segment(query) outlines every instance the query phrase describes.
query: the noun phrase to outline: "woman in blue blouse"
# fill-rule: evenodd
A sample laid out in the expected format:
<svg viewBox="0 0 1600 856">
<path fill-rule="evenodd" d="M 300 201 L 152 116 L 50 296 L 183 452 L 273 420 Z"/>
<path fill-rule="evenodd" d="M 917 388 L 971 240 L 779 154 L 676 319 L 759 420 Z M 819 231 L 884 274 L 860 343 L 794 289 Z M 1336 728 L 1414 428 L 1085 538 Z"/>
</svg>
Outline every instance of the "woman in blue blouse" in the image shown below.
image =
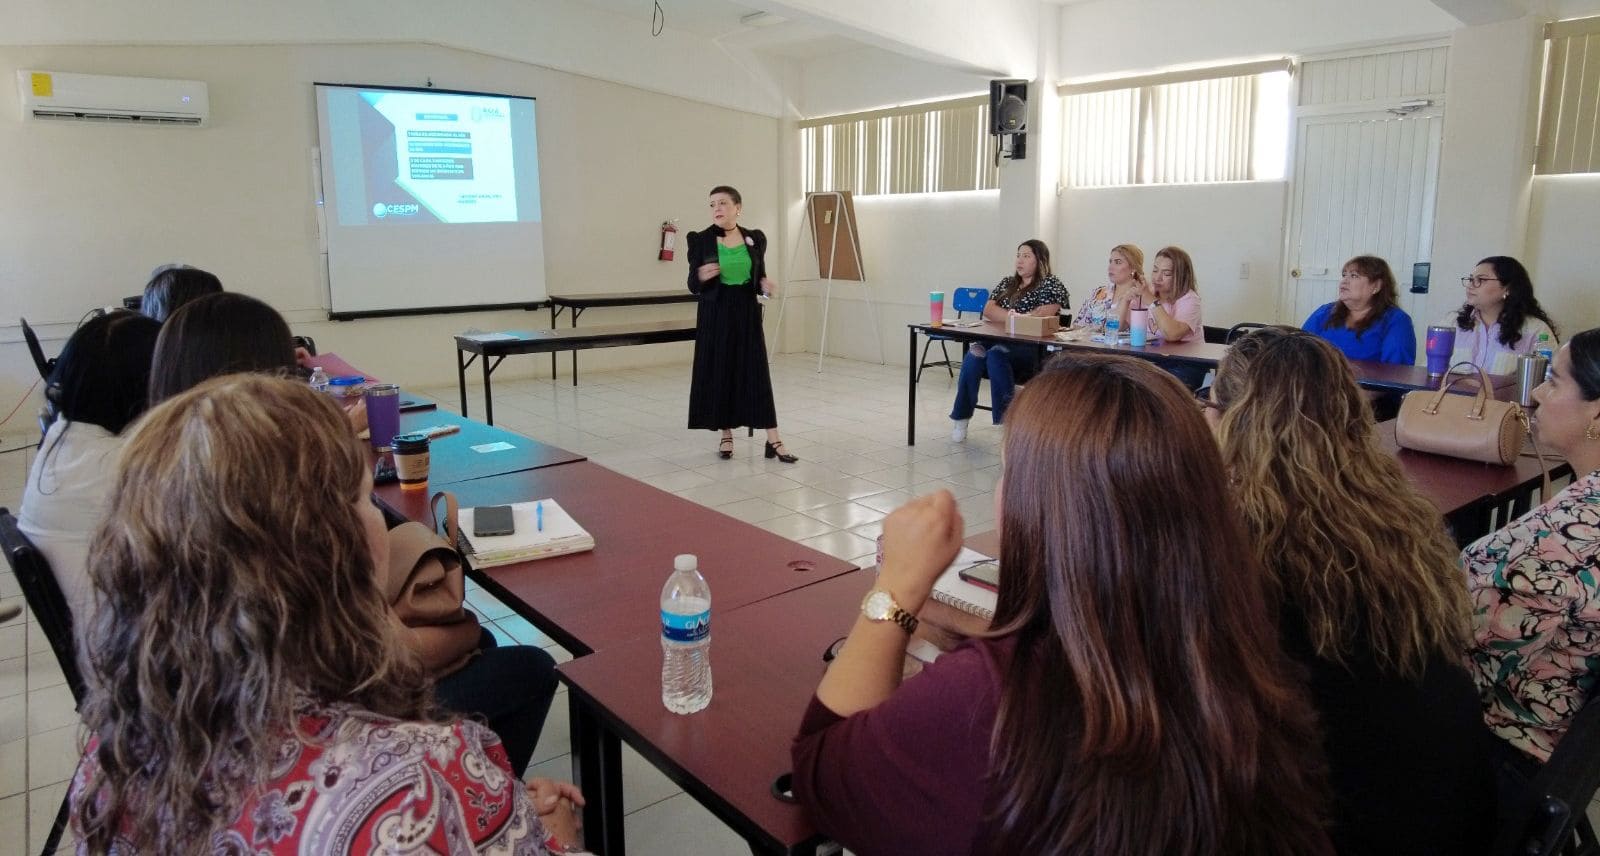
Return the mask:
<svg viewBox="0 0 1600 856">
<path fill-rule="evenodd" d="M 1376 256 L 1358 256 L 1347 261 L 1342 269 L 1337 300 L 1315 310 L 1303 325 L 1304 329 L 1327 340 L 1338 348 L 1348 359 L 1410 365 L 1416 362 L 1416 335 L 1410 316 L 1399 307 L 1396 279 L 1386 261 Z"/>
<path fill-rule="evenodd" d="M 968 424 L 976 408 L 981 380 L 987 375 L 991 386 L 991 413 L 994 424 L 1000 424 L 1015 390 L 1016 374 L 1033 367 L 1036 355 L 1032 348 L 995 344 L 986 345 L 974 344 L 966 352 L 957 384 L 957 393 L 951 416 L 953 423 L 952 442 L 964 442 Z M 1003 279 L 995 288 L 982 313 L 985 320 L 1003 324 L 1010 314 L 1054 317 L 1070 304 L 1066 288 L 1051 272 L 1048 247 L 1040 239 L 1030 239 L 1017 247 L 1014 274 Z"/>
</svg>

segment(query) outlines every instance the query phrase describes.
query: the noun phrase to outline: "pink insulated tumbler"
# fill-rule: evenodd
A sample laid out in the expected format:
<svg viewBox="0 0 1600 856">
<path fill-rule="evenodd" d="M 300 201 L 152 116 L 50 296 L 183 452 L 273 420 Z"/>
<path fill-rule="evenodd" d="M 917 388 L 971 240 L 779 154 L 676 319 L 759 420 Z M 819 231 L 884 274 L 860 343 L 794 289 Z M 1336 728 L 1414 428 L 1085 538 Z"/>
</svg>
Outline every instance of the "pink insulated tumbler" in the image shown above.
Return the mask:
<svg viewBox="0 0 1600 856">
<path fill-rule="evenodd" d="M 933 326 L 942 326 L 945 296 L 943 291 L 930 291 L 930 324 Z"/>
</svg>

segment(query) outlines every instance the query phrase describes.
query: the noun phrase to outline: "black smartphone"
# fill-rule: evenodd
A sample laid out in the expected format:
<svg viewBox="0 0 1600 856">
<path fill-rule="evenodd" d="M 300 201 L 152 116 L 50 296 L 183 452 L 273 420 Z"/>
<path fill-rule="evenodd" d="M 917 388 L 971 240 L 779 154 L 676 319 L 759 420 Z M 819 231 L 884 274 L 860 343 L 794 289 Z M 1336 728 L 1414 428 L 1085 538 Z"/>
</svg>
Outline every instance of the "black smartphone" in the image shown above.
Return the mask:
<svg viewBox="0 0 1600 856">
<path fill-rule="evenodd" d="M 992 591 L 998 591 L 1000 566 L 994 562 L 983 562 L 958 571 L 958 577 L 965 581 Z"/>
<path fill-rule="evenodd" d="M 373 482 L 375 486 L 394 483 L 398 481 L 393 455 L 386 452 L 380 454 L 374 469 Z"/>
<path fill-rule="evenodd" d="M 479 537 L 508 535 L 515 533 L 512 510 L 509 505 L 498 505 L 496 506 L 481 506 L 474 509 L 473 535 Z"/>
</svg>

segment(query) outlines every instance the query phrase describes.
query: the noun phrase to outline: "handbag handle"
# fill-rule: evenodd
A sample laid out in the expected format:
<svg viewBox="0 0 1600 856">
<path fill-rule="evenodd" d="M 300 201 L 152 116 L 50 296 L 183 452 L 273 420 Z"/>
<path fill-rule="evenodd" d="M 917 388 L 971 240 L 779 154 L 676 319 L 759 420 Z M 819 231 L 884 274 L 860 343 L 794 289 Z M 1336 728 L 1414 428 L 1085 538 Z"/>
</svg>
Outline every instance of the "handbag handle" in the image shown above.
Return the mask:
<svg viewBox="0 0 1600 856">
<path fill-rule="evenodd" d="M 461 550 L 458 538 L 459 530 L 459 507 L 458 500 L 452 492 L 446 491 L 440 491 L 432 495 L 429 504 L 430 515 L 435 519 L 431 527 L 437 532 L 441 519 L 438 513 L 437 505 L 442 498 L 445 503 L 445 513 L 442 519 L 445 530 L 445 538 L 452 549 Z"/>
<path fill-rule="evenodd" d="M 1492 388 L 1492 384 L 1486 371 L 1467 360 L 1451 366 L 1446 373 L 1446 382 L 1442 384 L 1437 394 L 1423 411 L 1429 415 L 1437 415 L 1445 396 L 1450 392 L 1454 385 L 1462 380 L 1470 378 L 1475 370 L 1481 385 L 1476 394 L 1473 406 L 1467 415 L 1468 419 L 1481 420 Z M 1467 369 L 1458 376 L 1451 378 L 1457 369 L 1463 366 Z"/>
</svg>

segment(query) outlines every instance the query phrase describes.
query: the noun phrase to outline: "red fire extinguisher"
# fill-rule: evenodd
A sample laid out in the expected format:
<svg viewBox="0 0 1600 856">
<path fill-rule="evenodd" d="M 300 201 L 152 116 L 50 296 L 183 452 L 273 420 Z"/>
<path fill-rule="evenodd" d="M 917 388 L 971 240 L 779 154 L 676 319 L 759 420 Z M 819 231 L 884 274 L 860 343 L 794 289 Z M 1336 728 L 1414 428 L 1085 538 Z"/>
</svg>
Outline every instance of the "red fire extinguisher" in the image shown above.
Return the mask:
<svg viewBox="0 0 1600 856">
<path fill-rule="evenodd" d="M 661 228 L 661 241 L 658 259 L 671 262 L 674 258 L 674 244 L 677 231 L 674 220 L 663 221 Z"/>
</svg>

